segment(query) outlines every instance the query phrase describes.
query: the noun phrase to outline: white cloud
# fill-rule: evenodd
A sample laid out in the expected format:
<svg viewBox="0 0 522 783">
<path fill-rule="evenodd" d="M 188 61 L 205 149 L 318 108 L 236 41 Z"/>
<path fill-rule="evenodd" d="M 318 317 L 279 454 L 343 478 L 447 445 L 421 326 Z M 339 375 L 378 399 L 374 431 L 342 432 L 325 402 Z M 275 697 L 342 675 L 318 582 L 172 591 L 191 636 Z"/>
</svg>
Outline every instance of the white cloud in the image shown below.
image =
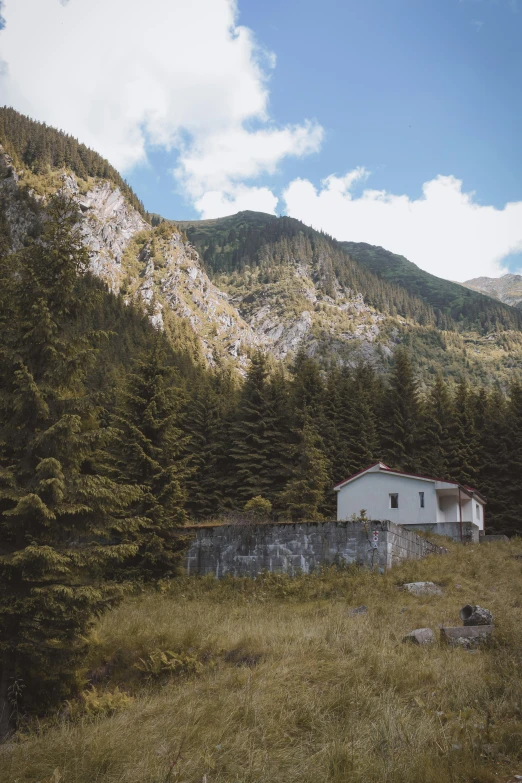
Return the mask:
<svg viewBox="0 0 522 783">
<path fill-rule="evenodd" d="M 215 218 L 233 214 L 245 210 L 250 210 L 274 214 L 277 205 L 278 199 L 268 187 L 250 187 L 239 184 L 230 189 L 229 194 L 222 191 L 208 191 L 195 201 L 195 205 L 200 214 L 202 219 Z"/>
<path fill-rule="evenodd" d="M 205 198 L 206 191 L 218 191 L 217 204 L 243 202 L 247 196 L 244 181 L 274 171 L 286 155 L 302 156 L 320 148 L 323 130 L 314 122 L 277 128 L 271 121 L 268 110 L 268 75 L 276 59 L 257 45 L 250 29 L 237 24 L 236 0 L 89 0 L 5 0 L 3 11 L 7 25 L 0 33 L 1 59 L 9 65 L 0 72 L 2 102 L 72 134 L 107 157 L 117 167 L 124 171 L 146 160 L 146 145 L 150 144 L 180 151 L 176 174 L 189 197 L 199 203 L 211 203 L 215 195 Z M 248 198 L 253 203 L 267 204 L 267 189 L 253 187 Z"/>
<path fill-rule="evenodd" d="M 359 169 L 342 177 L 332 175 L 324 180 L 318 190 L 309 180 L 297 179 L 290 183 L 283 195 L 287 214 L 328 233 L 339 239 L 375 244 L 405 256 L 423 269 L 444 278 L 462 281 L 482 275 L 497 276 L 507 271 L 502 261 L 510 254 L 522 251 L 522 202 L 507 203 L 502 210 L 478 204 L 474 199 L 474 194 L 463 192 L 461 181 L 452 176 L 440 176 L 424 184 L 422 197 L 412 200 L 408 196 L 367 189 L 355 197 L 350 190 L 356 180 L 361 180 L 363 170 Z"/>
</svg>

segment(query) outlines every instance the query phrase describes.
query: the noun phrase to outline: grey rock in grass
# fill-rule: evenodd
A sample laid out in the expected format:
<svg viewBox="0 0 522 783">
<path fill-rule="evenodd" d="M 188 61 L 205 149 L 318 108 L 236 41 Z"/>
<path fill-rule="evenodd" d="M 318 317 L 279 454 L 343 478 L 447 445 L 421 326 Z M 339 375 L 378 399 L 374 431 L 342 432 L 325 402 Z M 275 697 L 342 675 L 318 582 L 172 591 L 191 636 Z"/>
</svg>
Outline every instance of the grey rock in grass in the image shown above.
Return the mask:
<svg viewBox="0 0 522 783">
<path fill-rule="evenodd" d="M 409 643 L 417 645 L 424 645 L 431 644 L 435 642 L 435 636 L 431 628 L 420 628 L 412 631 L 405 636 L 402 640 L 403 643 Z"/>
<path fill-rule="evenodd" d="M 449 645 L 455 647 L 459 646 L 467 649 L 480 646 L 490 641 L 494 629 L 494 625 L 482 625 L 480 626 L 458 627 L 449 627 L 440 629 L 441 641 Z"/>
<path fill-rule="evenodd" d="M 486 626 L 493 625 L 494 622 L 492 613 L 488 610 L 479 606 L 465 605 L 459 612 L 460 617 L 463 622 L 464 626 Z"/>
<path fill-rule="evenodd" d="M 351 615 L 362 615 L 367 614 L 367 607 L 364 605 L 362 605 L 357 607 L 350 610 L 349 610 L 348 614 Z"/>
<path fill-rule="evenodd" d="M 432 582 L 415 582 L 413 583 L 408 583 L 403 585 L 403 588 L 414 595 L 442 595 L 443 592 L 442 589 Z"/>
</svg>

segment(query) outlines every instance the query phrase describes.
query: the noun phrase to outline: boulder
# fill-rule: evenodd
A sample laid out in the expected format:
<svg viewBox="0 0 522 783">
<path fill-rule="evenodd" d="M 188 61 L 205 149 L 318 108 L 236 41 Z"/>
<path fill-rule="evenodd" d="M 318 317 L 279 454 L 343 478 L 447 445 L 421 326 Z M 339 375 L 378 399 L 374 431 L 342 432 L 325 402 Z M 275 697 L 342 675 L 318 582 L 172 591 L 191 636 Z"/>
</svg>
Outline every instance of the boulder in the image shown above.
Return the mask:
<svg viewBox="0 0 522 783">
<path fill-rule="evenodd" d="M 362 605 L 357 607 L 350 610 L 349 610 L 348 614 L 351 615 L 360 615 L 367 614 L 367 607 L 364 605 Z"/>
<path fill-rule="evenodd" d="M 419 645 L 424 645 L 431 644 L 435 642 L 435 636 L 431 628 L 420 628 L 412 631 L 402 638 L 402 643 L 409 643 Z"/>
<path fill-rule="evenodd" d="M 494 630 L 494 625 L 482 625 L 478 626 L 440 628 L 441 641 L 451 646 L 460 646 L 467 649 L 479 646 L 488 642 Z"/>
<path fill-rule="evenodd" d="M 416 582 L 412 583 L 403 584 L 403 588 L 409 592 L 415 595 L 442 595 L 443 592 L 442 589 L 432 582 Z"/>
<path fill-rule="evenodd" d="M 464 626 L 486 626 L 493 625 L 493 616 L 490 611 L 479 606 L 466 605 L 460 610 L 459 614 Z"/>
</svg>

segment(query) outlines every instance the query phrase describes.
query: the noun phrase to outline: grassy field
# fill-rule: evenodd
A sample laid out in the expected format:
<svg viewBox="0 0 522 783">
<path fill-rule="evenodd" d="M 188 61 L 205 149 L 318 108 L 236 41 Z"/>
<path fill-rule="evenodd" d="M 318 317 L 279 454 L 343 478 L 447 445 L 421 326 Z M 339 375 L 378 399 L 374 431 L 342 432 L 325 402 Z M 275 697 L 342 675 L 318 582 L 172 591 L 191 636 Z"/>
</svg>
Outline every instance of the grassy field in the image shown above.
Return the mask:
<svg viewBox="0 0 522 783">
<path fill-rule="evenodd" d="M 255 580 L 182 579 L 161 591 L 132 597 L 100 621 L 93 641 L 84 697 L 0 747 L 0 782 L 19 783 L 304 783 L 435 783 L 508 781 L 522 772 L 522 558 L 522 542 L 477 546 L 452 545 L 450 555 L 405 564 L 384 575 L 346 570 L 292 579 L 268 575 Z M 497 639 L 490 648 L 476 652 L 434 646 L 427 648 L 401 644 L 402 635 L 417 627 L 460 624 L 458 610 L 468 601 L 490 608 L 497 621 Z M 397 586 L 413 580 L 433 580 L 445 588 L 442 596 L 414 597 Z M 366 604 L 368 614 L 350 615 L 350 608 Z"/>
</svg>

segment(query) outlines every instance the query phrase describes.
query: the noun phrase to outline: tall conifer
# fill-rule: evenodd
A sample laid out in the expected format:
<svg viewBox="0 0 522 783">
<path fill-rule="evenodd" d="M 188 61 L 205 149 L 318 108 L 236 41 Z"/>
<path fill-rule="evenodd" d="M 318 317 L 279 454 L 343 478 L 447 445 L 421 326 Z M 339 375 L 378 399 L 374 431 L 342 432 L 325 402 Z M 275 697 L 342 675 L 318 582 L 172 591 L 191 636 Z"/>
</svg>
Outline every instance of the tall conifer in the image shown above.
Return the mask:
<svg viewBox="0 0 522 783">
<path fill-rule="evenodd" d="M 175 531 L 187 521 L 184 507 L 186 499 L 187 460 L 183 455 L 188 440 L 181 429 L 185 395 L 175 370 L 169 361 L 163 335 L 157 334 L 151 351 L 136 361 L 126 380 L 119 404 L 113 419 L 113 426 L 118 431 L 115 439 L 116 459 L 116 477 L 140 488 L 140 497 L 133 510 L 139 523 L 130 539 L 138 546 L 138 553 L 125 565 L 143 577 L 163 576 L 174 573 L 181 542 Z"/>
<path fill-rule="evenodd" d="M 453 404 L 448 388 L 442 377 L 437 375 L 434 384 L 423 401 L 421 408 L 420 461 L 420 469 L 426 474 L 442 478 L 451 478 L 449 471 L 449 461 L 451 457 L 453 445 L 451 430 L 453 419 Z"/>
<path fill-rule="evenodd" d="M 391 468 L 414 472 L 418 471 L 420 458 L 420 434 L 419 429 L 420 417 L 418 384 L 408 354 L 405 349 L 399 348 L 395 351 L 393 368 L 384 401 L 384 406 L 382 410 L 383 422 L 383 447 L 385 460 Z"/>
<path fill-rule="evenodd" d="M 328 461 L 323 451 L 323 444 L 309 418 L 305 417 L 304 423 L 298 434 L 297 442 L 293 450 L 293 473 L 281 497 L 281 501 L 286 512 L 291 519 L 298 520 L 316 520 L 321 517 L 320 508 L 324 503 L 326 491 L 329 487 L 330 482 Z"/>
<path fill-rule="evenodd" d="M 276 453 L 276 442 L 278 438 L 274 400 L 268 379 L 268 369 L 266 359 L 260 352 L 253 356 L 250 369 L 241 391 L 238 407 L 231 434 L 232 444 L 230 451 L 233 462 L 233 474 L 230 480 L 230 489 L 235 505 L 242 508 L 247 501 L 258 495 L 268 499 L 273 503 L 276 489 L 274 457 Z"/>
<path fill-rule="evenodd" d="M 80 311 L 90 309 L 89 296 L 77 297 L 78 274 L 84 274 L 89 260 L 76 227 L 76 206 L 59 195 L 50 204 L 42 240 L 9 260 L 10 318 L 1 333 L 0 424 L 0 736 L 5 736 L 11 726 L 13 684 L 23 679 L 26 705 L 53 696 L 65 695 L 74 677 L 74 666 L 86 647 L 86 634 L 95 615 L 114 597 L 101 578 L 108 563 L 132 554 L 134 547 L 125 543 L 112 545 L 111 534 L 132 524 L 125 511 L 137 492 L 109 479 L 100 463 L 109 433 L 100 428 L 96 410 L 86 395 L 84 381 L 101 335 L 84 331 Z"/>
</svg>

